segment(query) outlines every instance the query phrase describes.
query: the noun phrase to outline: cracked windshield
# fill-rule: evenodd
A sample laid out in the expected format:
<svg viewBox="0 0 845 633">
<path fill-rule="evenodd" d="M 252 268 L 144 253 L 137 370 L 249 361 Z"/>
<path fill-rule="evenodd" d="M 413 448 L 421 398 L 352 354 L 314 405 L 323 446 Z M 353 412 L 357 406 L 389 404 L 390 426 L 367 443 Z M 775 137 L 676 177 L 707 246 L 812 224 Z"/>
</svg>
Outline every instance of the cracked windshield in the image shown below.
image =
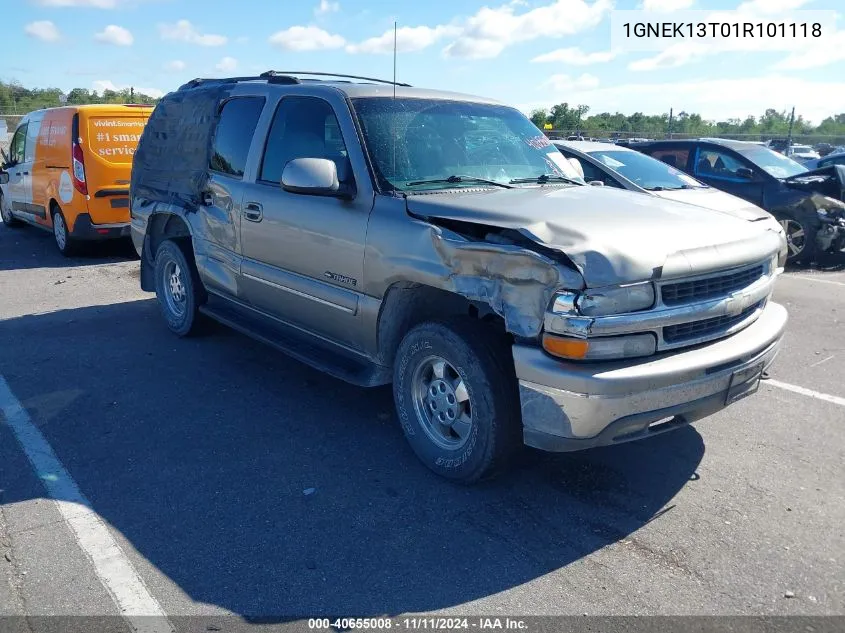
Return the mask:
<svg viewBox="0 0 845 633">
<path fill-rule="evenodd" d="M 363 98 L 352 101 L 361 123 L 366 144 L 382 186 L 387 189 L 405 191 L 501 185 L 507 187 L 522 184 L 551 182 L 569 184 L 582 184 L 583 180 L 573 167 L 544 135 L 523 115 L 515 109 L 499 105 L 439 100 L 415 99 Z"/>
</svg>

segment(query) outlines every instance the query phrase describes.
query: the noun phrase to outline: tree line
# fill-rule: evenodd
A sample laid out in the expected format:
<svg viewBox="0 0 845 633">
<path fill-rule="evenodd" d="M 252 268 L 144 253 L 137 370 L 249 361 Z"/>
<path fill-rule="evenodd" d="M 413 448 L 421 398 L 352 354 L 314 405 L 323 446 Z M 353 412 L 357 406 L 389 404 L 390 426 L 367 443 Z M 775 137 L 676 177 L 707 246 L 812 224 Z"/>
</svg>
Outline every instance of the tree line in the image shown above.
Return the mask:
<svg viewBox="0 0 845 633">
<path fill-rule="evenodd" d="M 57 88 L 40 88 L 28 89 L 15 82 L 8 83 L 0 81 L 0 113 L 7 114 L 25 114 L 34 110 L 62 105 L 60 98 L 62 91 Z M 117 91 L 108 89 L 101 92 L 80 88 L 74 88 L 67 93 L 67 105 L 140 103 L 153 104 L 157 103 L 158 99 L 126 88 Z"/>
<path fill-rule="evenodd" d="M 646 115 L 640 112 L 629 115 L 605 112 L 587 116 L 590 109 L 587 105 L 571 106 L 567 103 L 561 103 L 547 110 L 539 109 L 533 111 L 529 117 L 541 130 L 550 125 L 552 129 L 570 132 L 581 131 L 592 136 L 605 136 L 616 133 L 656 138 L 661 138 L 669 133 L 692 136 L 757 136 L 766 138 L 786 136 L 789 130 L 790 112 L 768 109 L 760 116 L 749 115 L 744 119 L 732 118 L 721 121 L 706 121 L 698 114 L 681 111 L 674 115 L 670 124 L 669 113 L 658 115 Z M 845 137 L 845 112 L 825 118 L 820 124 L 814 126 L 797 114 L 793 126 L 793 136 Z"/>
</svg>

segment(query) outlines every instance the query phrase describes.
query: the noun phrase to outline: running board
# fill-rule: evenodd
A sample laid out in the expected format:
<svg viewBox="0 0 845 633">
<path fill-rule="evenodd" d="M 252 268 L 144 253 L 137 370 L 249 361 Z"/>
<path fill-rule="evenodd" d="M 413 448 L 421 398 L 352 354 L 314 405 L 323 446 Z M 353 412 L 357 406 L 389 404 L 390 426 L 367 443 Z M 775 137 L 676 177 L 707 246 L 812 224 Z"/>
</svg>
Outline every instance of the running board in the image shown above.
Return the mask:
<svg viewBox="0 0 845 633">
<path fill-rule="evenodd" d="M 376 364 L 341 347 L 314 337 L 250 307 L 241 305 L 224 298 L 210 294 L 208 302 L 199 308 L 200 312 L 220 323 L 282 352 L 298 361 L 351 384 L 367 387 L 389 384 L 392 380 L 390 368 Z"/>
</svg>

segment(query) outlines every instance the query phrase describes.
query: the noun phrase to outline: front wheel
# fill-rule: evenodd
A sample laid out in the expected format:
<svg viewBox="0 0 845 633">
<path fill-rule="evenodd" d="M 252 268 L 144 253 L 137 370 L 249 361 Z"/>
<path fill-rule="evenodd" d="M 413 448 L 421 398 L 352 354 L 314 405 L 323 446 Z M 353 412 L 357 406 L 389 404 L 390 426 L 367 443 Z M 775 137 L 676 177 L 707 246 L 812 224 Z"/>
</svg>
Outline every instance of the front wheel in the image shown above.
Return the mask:
<svg viewBox="0 0 845 633">
<path fill-rule="evenodd" d="M 816 254 L 816 243 L 817 227 L 809 222 L 806 218 L 799 219 L 792 216 L 777 214 L 776 218 L 783 228 L 786 236 L 788 250 L 787 263 L 794 264 L 802 263 L 807 264 L 812 262 Z"/>
<path fill-rule="evenodd" d="M 426 466 L 441 476 L 463 482 L 476 481 L 503 465 L 522 445 L 518 390 L 511 357 L 504 339 L 483 323 L 467 319 L 443 323 L 429 322 L 414 327 L 404 338 L 397 353 L 394 368 L 394 397 L 399 418 L 406 437 L 415 453 Z"/>
<path fill-rule="evenodd" d="M 11 228 L 20 226 L 23 223 L 12 215 L 11 203 L 7 200 L 1 190 L 0 193 L 0 216 L 4 225 Z"/>
<path fill-rule="evenodd" d="M 198 310 L 203 294 L 202 287 L 193 261 L 189 261 L 179 244 L 167 239 L 158 248 L 155 255 L 155 289 L 160 308 L 170 330 L 181 337 L 189 335 L 196 331 L 198 323 Z"/>
</svg>

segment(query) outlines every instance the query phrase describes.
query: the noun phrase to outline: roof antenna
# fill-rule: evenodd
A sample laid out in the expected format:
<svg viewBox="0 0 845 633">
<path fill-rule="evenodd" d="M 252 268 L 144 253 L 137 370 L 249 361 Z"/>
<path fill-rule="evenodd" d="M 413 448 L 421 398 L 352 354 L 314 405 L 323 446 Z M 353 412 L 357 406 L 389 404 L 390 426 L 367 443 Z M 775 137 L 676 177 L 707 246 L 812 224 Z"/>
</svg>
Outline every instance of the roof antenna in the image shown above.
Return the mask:
<svg viewBox="0 0 845 633">
<path fill-rule="evenodd" d="M 394 110 L 392 126 L 392 174 L 395 179 L 396 173 L 396 120 L 397 116 L 396 107 L 396 90 L 397 68 L 397 21 L 394 21 L 394 40 L 393 63 L 393 104 Z"/>
</svg>

